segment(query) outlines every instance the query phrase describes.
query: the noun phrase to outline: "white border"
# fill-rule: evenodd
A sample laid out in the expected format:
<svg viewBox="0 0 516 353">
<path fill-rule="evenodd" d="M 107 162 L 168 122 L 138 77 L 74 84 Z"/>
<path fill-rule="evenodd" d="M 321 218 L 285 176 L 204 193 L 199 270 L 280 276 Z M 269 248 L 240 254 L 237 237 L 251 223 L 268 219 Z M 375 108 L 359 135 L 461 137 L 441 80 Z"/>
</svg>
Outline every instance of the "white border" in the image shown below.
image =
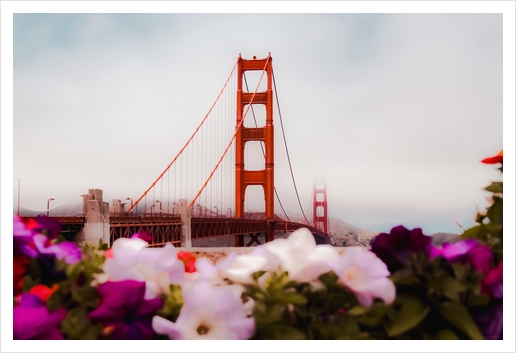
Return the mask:
<svg viewBox="0 0 516 353">
<path fill-rule="evenodd" d="M 378 350 L 386 352 L 439 351 L 465 351 L 469 352 L 496 351 L 514 352 L 516 347 L 512 330 L 515 326 L 514 313 L 514 256 L 509 256 L 515 248 L 514 205 L 514 172 L 515 150 L 514 136 L 515 126 L 515 3 L 511 1 L 410 1 L 344 1 L 170 1 L 126 1 L 87 2 L 83 1 L 25 1 L 19 2 L 1 1 L 1 159 L 2 165 L 1 184 L 2 194 L 12 195 L 12 180 L 13 84 L 13 13 L 20 13 L 240 13 L 327 13 L 331 12 L 356 13 L 503 13 L 503 79 L 504 151 L 506 163 L 504 167 L 505 179 L 511 181 L 504 186 L 510 202 L 505 207 L 505 231 L 508 235 L 504 238 L 506 253 L 505 261 L 504 295 L 510 299 L 504 302 L 504 314 L 505 339 L 501 341 L 459 342 L 440 342 L 432 341 L 414 346 L 408 342 L 383 341 L 379 342 L 314 342 L 243 342 L 227 341 L 219 344 L 197 342 L 141 341 L 120 343 L 112 341 L 96 342 L 54 342 L 47 344 L 40 342 L 12 342 L 12 311 L 8 309 L 12 304 L 10 293 L 10 275 L 2 276 L 2 331 L 1 350 L 50 352 L 107 350 L 133 352 L 153 350 L 159 352 L 202 350 L 217 352 L 263 351 L 278 350 L 289 352 L 312 352 L 324 350 L 329 352 Z M 2 253 L 1 260 L 3 274 L 11 272 L 12 220 L 11 216 L 12 202 L 9 196 L 1 199 L 1 211 L 9 210 L 7 218 L 2 211 L 1 234 Z"/>
</svg>

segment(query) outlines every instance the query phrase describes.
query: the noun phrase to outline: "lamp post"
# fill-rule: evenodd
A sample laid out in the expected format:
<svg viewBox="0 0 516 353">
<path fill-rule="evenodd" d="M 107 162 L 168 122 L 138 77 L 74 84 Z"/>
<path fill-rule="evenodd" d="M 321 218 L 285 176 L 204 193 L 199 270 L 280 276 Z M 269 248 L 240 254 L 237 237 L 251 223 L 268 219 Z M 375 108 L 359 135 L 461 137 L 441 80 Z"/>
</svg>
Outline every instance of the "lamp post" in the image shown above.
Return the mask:
<svg viewBox="0 0 516 353">
<path fill-rule="evenodd" d="M 153 215 L 153 209 L 155 206 L 155 204 L 151 205 L 151 209 L 150 207 L 151 211 L 151 215 Z"/>
<path fill-rule="evenodd" d="M 198 217 L 201 218 L 201 208 L 200 204 L 197 204 L 198 209 L 198 213 L 197 211 L 198 214 Z"/>
<path fill-rule="evenodd" d="M 126 200 L 130 200 L 130 210 L 131 208 L 130 212 L 132 215 L 133 209 L 132 211 L 133 202 L 132 198 L 128 197 L 126 197 Z"/>
<path fill-rule="evenodd" d="M 50 201 L 55 200 L 54 198 L 49 198 L 47 201 L 47 208 L 46 215 L 48 218 L 49 214 L 49 207 Z"/>
<path fill-rule="evenodd" d="M 12 177 L 18 181 L 18 193 L 17 210 L 17 215 L 20 216 L 20 186 L 21 180 L 18 178 Z"/>
<path fill-rule="evenodd" d="M 251 212 L 251 210 L 248 210 L 249 218 L 253 219 L 251 218 L 253 218 Z"/>
<path fill-rule="evenodd" d="M 160 207 L 159 209 L 160 215 L 161 217 L 162 211 L 162 202 L 159 200 L 155 200 L 156 203 L 159 203 Z"/>
<path fill-rule="evenodd" d="M 229 214 L 229 218 L 231 218 L 232 214 L 231 208 L 228 208 Z"/>
<path fill-rule="evenodd" d="M 215 206 L 213 207 L 217 210 L 216 217 L 217 218 L 218 218 L 218 214 L 219 210 L 217 206 Z"/>
</svg>

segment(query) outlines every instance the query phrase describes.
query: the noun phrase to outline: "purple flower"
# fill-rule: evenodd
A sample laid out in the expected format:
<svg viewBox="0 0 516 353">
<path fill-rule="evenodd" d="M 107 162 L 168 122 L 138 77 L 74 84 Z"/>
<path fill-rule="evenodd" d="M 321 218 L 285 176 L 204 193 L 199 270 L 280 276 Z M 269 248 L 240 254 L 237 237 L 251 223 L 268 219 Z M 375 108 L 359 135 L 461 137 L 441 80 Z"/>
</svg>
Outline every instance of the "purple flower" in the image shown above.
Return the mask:
<svg viewBox="0 0 516 353">
<path fill-rule="evenodd" d="M 36 232 L 45 234 L 50 240 L 57 239 L 58 235 L 62 228 L 62 227 L 59 221 L 43 215 L 40 215 L 35 218 L 35 220 L 38 225 L 34 229 Z"/>
<path fill-rule="evenodd" d="M 496 300 L 487 306 L 483 306 L 474 308 L 471 313 L 470 313 L 474 321 L 482 333 L 485 339 L 490 340 L 496 340 L 503 339 L 503 301 L 499 300 Z"/>
<path fill-rule="evenodd" d="M 48 238 L 40 234 L 36 234 L 33 238 L 34 245 L 37 250 L 40 254 L 55 255 L 57 259 L 65 259 L 67 264 L 72 264 L 77 262 L 81 260 L 81 250 L 75 243 L 67 241 L 62 242 L 58 244 L 51 244 L 48 239 Z"/>
<path fill-rule="evenodd" d="M 127 280 L 116 282 L 107 282 L 99 285 L 98 290 L 101 297 L 102 301 L 99 307 L 89 314 L 90 320 L 95 323 L 101 323 L 106 327 L 112 327 L 112 339 L 152 339 L 154 335 L 151 325 L 153 316 L 156 315 L 156 311 L 162 308 L 163 304 L 162 300 L 158 298 L 148 300 L 144 299 L 145 289 L 145 282 L 141 282 L 132 280 Z"/>
<path fill-rule="evenodd" d="M 420 228 L 409 230 L 400 225 L 391 229 L 390 233 L 380 233 L 371 244 L 371 251 L 386 264 L 390 272 L 393 273 L 397 270 L 403 268 L 412 253 L 425 252 L 429 251 L 431 244 L 431 238 L 423 234 Z"/>
<path fill-rule="evenodd" d="M 60 329 L 60 322 L 66 315 L 66 310 L 63 308 L 50 312 L 46 307 L 44 302 L 36 296 L 31 294 L 23 294 L 20 304 L 13 309 L 13 338 L 16 340 L 41 339 L 52 340 L 63 339 Z"/>
<path fill-rule="evenodd" d="M 492 250 L 486 245 L 480 245 L 476 239 L 465 239 L 454 244 L 444 243 L 442 248 L 435 247 L 431 247 L 430 252 L 430 259 L 440 256 L 445 258 L 452 263 L 459 263 L 472 264 L 476 270 L 485 274 L 489 272 L 493 258 Z"/>
<path fill-rule="evenodd" d="M 137 233 L 130 237 L 131 239 L 136 238 L 142 239 L 143 240 L 148 243 L 150 243 L 152 240 L 152 236 L 146 231 L 142 231 Z"/>
<path fill-rule="evenodd" d="M 26 255 L 30 257 L 37 257 L 38 253 L 32 243 L 33 238 L 36 233 L 33 229 L 28 228 L 21 218 L 15 215 L 13 219 L 13 245 L 14 251 Z"/>
</svg>

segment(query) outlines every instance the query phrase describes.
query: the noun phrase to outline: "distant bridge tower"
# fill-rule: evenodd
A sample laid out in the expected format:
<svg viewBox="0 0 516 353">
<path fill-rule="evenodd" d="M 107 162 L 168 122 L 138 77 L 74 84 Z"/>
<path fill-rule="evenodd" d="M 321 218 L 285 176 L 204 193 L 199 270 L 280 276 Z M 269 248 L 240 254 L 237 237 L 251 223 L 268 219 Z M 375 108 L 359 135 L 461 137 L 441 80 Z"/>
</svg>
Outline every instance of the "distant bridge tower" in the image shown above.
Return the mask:
<svg viewBox="0 0 516 353">
<path fill-rule="evenodd" d="M 269 53 L 268 58 L 247 60 L 239 57 L 238 62 L 238 76 L 236 118 L 236 124 L 239 125 L 244 117 L 245 108 L 252 100 L 252 104 L 261 104 L 265 105 L 266 115 L 266 124 L 262 127 L 251 128 L 245 127 L 243 123 L 236 134 L 236 155 L 235 218 L 244 218 L 244 204 L 246 188 L 251 185 L 261 185 L 264 191 L 266 219 L 271 220 L 274 218 L 274 146 L 273 105 L 273 99 L 272 58 Z M 250 141 L 258 141 L 263 142 L 265 151 L 265 169 L 261 170 L 245 170 L 244 157 L 245 144 Z M 262 80 L 267 80 L 267 89 L 263 92 L 244 92 L 242 88 L 243 78 L 245 71 L 262 71 L 266 70 Z"/>
<path fill-rule="evenodd" d="M 324 181 L 316 181 L 314 184 L 314 189 L 313 193 L 314 197 L 313 202 L 313 225 L 327 234 L 329 230 L 328 215 L 327 198 L 326 185 Z"/>
</svg>

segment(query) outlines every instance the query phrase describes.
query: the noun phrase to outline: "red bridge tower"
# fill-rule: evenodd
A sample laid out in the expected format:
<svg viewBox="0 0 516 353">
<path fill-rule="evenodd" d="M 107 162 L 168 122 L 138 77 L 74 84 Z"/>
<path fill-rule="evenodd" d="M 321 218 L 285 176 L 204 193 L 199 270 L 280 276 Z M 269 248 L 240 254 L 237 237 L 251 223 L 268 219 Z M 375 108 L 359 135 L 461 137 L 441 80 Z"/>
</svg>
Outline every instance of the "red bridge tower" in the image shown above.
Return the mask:
<svg viewBox="0 0 516 353">
<path fill-rule="evenodd" d="M 329 228 L 327 206 L 327 198 L 326 185 L 324 181 L 316 181 L 314 184 L 314 189 L 313 196 L 314 194 L 313 205 L 313 225 L 317 228 L 328 234 Z M 318 187 L 318 183 L 320 186 L 322 183 L 322 187 Z"/>
<path fill-rule="evenodd" d="M 238 62 L 238 74 L 236 124 L 237 127 L 241 125 L 236 134 L 236 170 L 235 213 L 235 218 L 243 218 L 244 214 L 244 204 L 246 188 L 250 185 L 260 185 L 264 188 L 265 208 L 266 219 L 271 220 L 274 218 L 274 131 L 272 110 L 273 104 L 273 99 L 272 58 L 269 53 L 268 58 L 247 60 L 239 57 Z M 246 170 L 244 163 L 244 154 L 245 144 L 250 141 L 258 141 L 263 142 L 265 150 L 265 169 L 256 171 Z M 244 118 L 244 111 L 250 110 L 245 108 L 249 104 L 261 104 L 265 105 L 266 115 L 266 124 L 262 127 L 250 128 L 246 127 L 241 123 Z M 242 79 L 245 71 L 266 71 L 262 79 L 267 79 L 267 88 L 265 92 L 244 92 L 242 88 Z"/>
</svg>

